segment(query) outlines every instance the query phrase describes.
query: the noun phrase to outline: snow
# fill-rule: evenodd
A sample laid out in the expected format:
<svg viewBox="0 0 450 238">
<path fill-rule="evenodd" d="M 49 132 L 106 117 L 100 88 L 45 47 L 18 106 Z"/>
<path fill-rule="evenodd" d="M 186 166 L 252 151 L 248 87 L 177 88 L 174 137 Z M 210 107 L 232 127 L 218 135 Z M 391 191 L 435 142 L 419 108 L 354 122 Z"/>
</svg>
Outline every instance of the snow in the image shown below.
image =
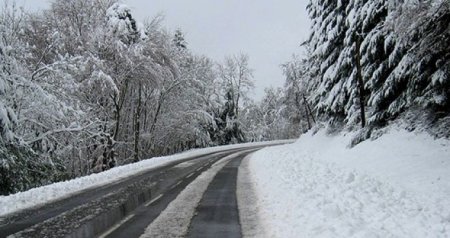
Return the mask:
<svg viewBox="0 0 450 238">
<path fill-rule="evenodd" d="M 238 170 L 237 183 L 237 189 L 236 193 L 241 227 L 243 237 L 256 237 L 261 238 L 266 237 L 265 234 L 266 233 L 265 229 L 259 221 L 260 218 L 258 212 L 258 207 L 254 205 L 257 203 L 257 198 L 252 181 L 250 176 L 250 172 L 248 164 L 251 157 L 251 154 L 242 160 L 241 165 Z"/>
<path fill-rule="evenodd" d="M 191 157 L 198 156 L 214 152 L 219 152 L 225 150 L 243 148 L 254 146 L 271 145 L 281 143 L 288 143 L 293 141 L 286 140 L 282 141 L 278 141 L 251 143 L 247 143 L 198 149 L 193 150 L 169 156 L 152 158 L 135 163 L 114 168 L 104 172 L 57 183 L 32 189 L 7 196 L 0 196 L 0 216 L 2 216 L 25 209 L 46 204 L 53 201 L 65 198 L 78 193 L 84 190 L 102 186 L 119 181 L 123 179 L 146 171 L 150 169 L 165 165 L 172 162 L 185 159 Z"/>
<path fill-rule="evenodd" d="M 17 119 L 13 111 L 8 107 L 4 105 L 2 101 L 0 101 L 0 143 L 3 138 L 7 141 L 12 141 L 14 136 L 12 131 L 11 130 L 11 124 L 16 123 Z"/>
<path fill-rule="evenodd" d="M 218 161 L 212 165 L 210 169 L 204 172 L 185 188 L 168 206 L 146 229 L 144 234 L 140 236 L 141 238 L 154 237 L 173 237 L 171 238 L 180 237 L 186 237 L 191 220 L 195 214 L 196 208 L 201 200 L 208 186 L 215 176 L 231 159 L 237 157 L 244 152 L 240 152 L 228 156 Z"/>
<path fill-rule="evenodd" d="M 94 77 L 94 80 L 96 80 L 101 84 L 102 88 L 108 88 L 113 90 L 115 92 L 113 93 L 119 94 L 119 90 L 113 79 L 108 75 L 103 72 L 104 71 L 99 70 L 99 71 L 94 72 L 94 75 L 97 77 Z"/>
<path fill-rule="evenodd" d="M 257 208 L 260 225 L 266 229 L 266 237 L 450 237 L 450 179 L 450 141 L 443 139 L 435 139 L 424 133 L 412 133 L 392 126 L 384 135 L 374 141 L 366 141 L 351 149 L 347 146 L 351 140 L 353 134 L 344 134 L 333 136 L 326 135 L 324 131 L 319 131 L 315 136 L 311 133 L 305 134 L 294 144 L 263 149 L 254 154 L 247 165 L 257 198 L 256 203 L 248 204 Z M 245 237 L 259 237 L 249 235 Z"/>
</svg>

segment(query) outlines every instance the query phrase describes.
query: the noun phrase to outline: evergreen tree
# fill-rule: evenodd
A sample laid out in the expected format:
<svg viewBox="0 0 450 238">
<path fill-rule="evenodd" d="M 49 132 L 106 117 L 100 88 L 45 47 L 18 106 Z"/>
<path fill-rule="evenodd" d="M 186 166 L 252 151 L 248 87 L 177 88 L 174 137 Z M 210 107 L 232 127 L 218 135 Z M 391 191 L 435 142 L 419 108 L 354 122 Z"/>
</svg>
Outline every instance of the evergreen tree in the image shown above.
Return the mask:
<svg viewBox="0 0 450 238">
<path fill-rule="evenodd" d="M 175 32 L 174 38 L 173 41 L 176 47 L 180 48 L 181 49 L 187 49 L 187 42 L 185 40 L 183 32 L 179 29 L 178 28 Z"/>
<path fill-rule="evenodd" d="M 145 33 L 140 29 L 139 29 L 136 21 L 131 14 L 131 10 L 126 5 L 118 3 L 114 3 L 107 11 L 108 24 L 113 35 L 115 35 L 121 39 L 123 43 L 128 44 L 132 44 L 138 42 L 139 39 L 145 38 Z"/>
<path fill-rule="evenodd" d="M 449 97 L 450 79 L 449 75 L 450 69 L 449 57 L 450 53 L 449 41 L 450 37 L 449 25 L 447 20 L 450 15 L 450 3 L 447 1 L 428 1 L 415 4 L 407 2 L 395 5 L 390 11 L 390 16 L 388 20 L 387 28 L 397 40 L 399 45 L 407 49 L 381 89 L 385 94 L 379 94 L 377 99 L 382 98 L 379 100 L 374 100 L 374 104 L 379 107 L 388 104 L 386 118 L 395 117 L 409 108 L 417 106 L 429 112 L 432 119 L 432 122 L 449 115 L 450 102 Z"/>
<path fill-rule="evenodd" d="M 343 122 L 348 126 L 353 126 L 361 120 L 359 111 L 362 106 L 367 106 L 368 123 L 371 128 L 383 126 L 403 113 L 418 107 L 426 108 L 432 115 L 436 113 L 440 116 L 431 116 L 436 120 L 448 116 L 448 65 L 449 39 L 448 26 L 449 6 L 448 1 L 431 1 L 415 4 L 408 2 L 395 2 L 384 0 L 367 1 L 369 0 L 329 1 L 322 2 L 311 0 L 308 9 L 312 22 L 312 33 L 307 45 L 312 51 L 308 64 L 311 70 L 312 82 L 308 87 L 311 101 L 323 121 Z M 359 70 L 365 91 L 358 91 L 358 80 Z M 358 100 L 361 95 L 366 96 L 363 101 Z M 358 71 L 357 62 L 361 66 Z"/>
<path fill-rule="evenodd" d="M 320 1 L 312 0 L 307 7 L 309 15 L 312 20 L 312 33 L 307 43 L 311 53 L 310 61 L 313 79 L 310 85 L 311 99 L 312 104 L 316 107 L 318 113 L 324 116 L 328 119 L 340 121 L 347 117 L 342 106 L 345 102 L 346 93 L 342 91 L 342 85 L 343 81 L 340 80 L 342 72 L 338 72 L 338 68 L 343 59 L 339 57 L 344 48 L 344 42 L 346 30 L 345 23 L 347 1 L 332 1 L 334 0 Z"/>
</svg>

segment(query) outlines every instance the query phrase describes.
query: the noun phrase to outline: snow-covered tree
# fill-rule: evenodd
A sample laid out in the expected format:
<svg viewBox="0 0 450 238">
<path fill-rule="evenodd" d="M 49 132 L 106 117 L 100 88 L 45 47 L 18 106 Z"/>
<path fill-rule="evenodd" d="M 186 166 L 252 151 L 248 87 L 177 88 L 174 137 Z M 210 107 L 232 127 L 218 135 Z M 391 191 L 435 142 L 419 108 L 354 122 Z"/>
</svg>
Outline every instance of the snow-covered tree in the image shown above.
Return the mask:
<svg viewBox="0 0 450 238">
<path fill-rule="evenodd" d="M 131 14 L 131 11 L 127 5 L 119 3 L 115 3 L 108 8 L 106 14 L 107 20 L 107 24 L 109 28 L 110 33 L 116 37 L 120 38 L 124 44 L 131 44 L 136 43 L 141 40 L 146 38 L 146 35 L 141 24 L 135 20 Z"/>
<path fill-rule="evenodd" d="M 184 36 L 183 32 L 179 29 L 178 28 L 175 32 L 173 41 L 176 47 L 180 48 L 181 49 L 186 49 L 187 47 L 187 43 Z"/>
<path fill-rule="evenodd" d="M 60 180 L 106 170 L 119 164 L 125 164 L 158 155 L 177 152 L 194 147 L 200 147 L 244 141 L 245 135 L 239 127 L 244 123 L 238 116 L 247 103 L 247 94 L 251 86 L 251 71 L 248 66 L 248 58 L 244 56 L 233 57 L 220 68 L 209 58 L 196 55 L 186 47 L 187 42 L 180 29 L 174 32 L 164 29 L 160 16 L 144 24 L 138 23 L 129 7 L 115 0 L 92 1 L 88 0 L 53 0 L 48 9 L 35 13 L 24 14 L 16 8 L 6 5 L 0 15 L 0 132 L 0 193 L 5 194 Z"/>
<path fill-rule="evenodd" d="M 434 121 L 448 117 L 448 43 L 448 26 L 449 6 L 448 1 L 390 1 L 386 0 L 360 1 L 355 0 L 323 2 L 311 0 L 308 9 L 312 22 L 312 34 L 306 44 L 312 53 L 308 60 L 310 65 L 312 80 L 308 90 L 311 94 L 310 100 L 322 120 L 334 122 L 342 122 L 351 127 L 361 120 L 360 107 L 365 106 L 370 128 L 383 126 L 404 113 L 418 108 L 427 109 Z M 364 87 L 364 91 L 359 90 L 358 77 L 359 73 L 357 63 L 361 65 L 360 72 Z M 360 95 L 364 95 L 365 99 L 361 102 Z"/>
<path fill-rule="evenodd" d="M 215 69 L 215 63 L 210 59 L 203 56 L 191 56 L 182 64 L 180 77 L 184 77 L 186 81 L 182 90 L 178 95 L 182 95 L 182 100 L 178 97 L 173 103 L 182 107 L 181 112 L 176 113 L 172 118 L 178 118 L 180 124 L 177 128 L 185 132 L 178 131 L 177 134 L 183 134 L 186 136 L 185 143 L 190 143 L 197 147 L 202 147 L 209 146 L 214 144 L 212 136 L 218 130 L 215 119 L 222 104 L 220 97 L 219 81 Z"/>
<path fill-rule="evenodd" d="M 286 107 L 287 116 L 293 125 L 295 125 L 303 131 L 309 130 L 315 122 L 315 117 L 310 104 L 308 100 L 309 96 L 308 88 L 311 82 L 310 70 L 309 65 L 307 60 L 294 55 L 290 61 L 282 65 L 283 72 L 286 78 L 284 90 L 285 98 L 284 103 Z"/>
<path fill-rule="evenodd" d="M 378 109 L 386 109 L 385 113 L 378 113 L 374 114 L 374 120 L 396 117 L 401 113 L 411 107 L 419 106 L 422 110 L 428 111 L 432 121 L 436 122 L 441 118 L 448 117 L 450 105 L 449 94 L 450 82 L 449 78 L 450 66 L 449 60 L 450 46 L 450 33 L 448 21 L 450 14 L 450 3 L 446 1 L 404 1 L 396 4 L 392 3 L 389 12 L 389 17 L 385 27 L 396 40 L 396 48 L 402 47 L 404 52 L 382 86 L 371 102 Z"/>
<path fill-rule="evenodd" d="M 325 119 L 338 120 L 342 120 L 346 117 L 343 107 L 339 105 L 345 102 L 345 93 L 342 92 L 342 81 L 339 81 L 338 66 L 342 60 L 339 56 L 344 49 L 344 42 L 346 29 L 345 25 L 346 13 L 345 9 L 348 1 L 335 1 L 331 0 L 325 1 L 311 0 L 307 7 L 312 23 L 311 35 L 308 41 L 308 47 L 311 51 L 311 55 L 310 59 L 311 63 L 311 74 L 313 78 L 310 85 L 311 91 L 315 92 L 311 94 L 311 102 L 316 107 L 318 114 L 327 115 Z"/>
<path fill-rule="evenodd" d="M 30 186 L 44 184 L 54 180 L 59 176 L 62 169 L 60 161 L 39 156 L 38 151 L 32 147 L 33 142 L 43 136 L 37 131 L 25 129 L 39 119 L 39 115 L 31 113 L 36 112 L 39 106 L 49 106 L 40 108 L 42 113 L 58 113 L 54 111 L 48 111 L 47 109 L 54 110 L 53 106 L 60 103 L 49 100 L 54 96 L 47 91 L 37 82 L 32 80 L 31 73 L 28 67 L 27 60 L 30 51 L 29 47 L 23 39 L 24 30 L 27 18 L 24 13 L 13 5 L 4 4 L 0 13 L 0 31 L 1 35 L 0 42 L 0 175 L 0 194 L 5 194 L 29 188 Z"/>
<path fill-rule="evenodd" d="M 219 144 L 224 144 L 241 142 L 245 141 L 245 137 L 240 128 L 240 123 L 241 125 L 239 114 L 242 106 L 248 98 L 248 93 L 254 86 L 252 79 L 252 70 L 249 66 L 249 56 L 242 54 L 232 57 L 226 57 L 224 63 L 218 65 L 218 70 L 222 83 L 222 91 L 225 103 L 219 113 L 216 123 L 219 129 L 220 135 L 218 136 L 219 140 Z"/>
</svg>

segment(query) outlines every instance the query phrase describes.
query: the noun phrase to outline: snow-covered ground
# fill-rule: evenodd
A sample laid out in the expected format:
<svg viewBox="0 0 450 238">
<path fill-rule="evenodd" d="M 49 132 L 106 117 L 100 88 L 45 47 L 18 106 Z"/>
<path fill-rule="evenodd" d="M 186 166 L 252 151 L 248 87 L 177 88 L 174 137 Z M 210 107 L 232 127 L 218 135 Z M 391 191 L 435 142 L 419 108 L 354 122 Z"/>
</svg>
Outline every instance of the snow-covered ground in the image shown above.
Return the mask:
<svg viewBox="0 0 450 238">
<path fill-rule="evenodd" d="M 266 148 L 255 153 L 248 162 L 243 164 L 248 171 L 257 199 L 255 206 L 262 226 L 267 237 L 441 237 L 450 237 L 450 141 L 443 139 L 436 140 L 424 133 L 412 133 L 399 129 L 391 128 L 387 133 L 376 140 L 364 142 L 351 149 L 347 147 L 353 135 L 328 136 L 321 130 L 314 136 L 310 133 L 304 135 L 294 144 Z"/>
<path fill-rule="evenodd" d="M 219 152 L 225 150 L 243 148 L 251 146 L 269 145 L 292 142 L 290 141 L 272 141 L 270 142 L 248 143 L 233 145 L 206 148 L 204 149 L 196 149 L 170 156 L 153 158 L 136 163 L 117 167 L 107 171 L 100 173 L 78 178 L 72 180 L 56 183 L 7 196 L 0 196 L 0 216 L 15 212 L 24 209 L 45 204 L 49 202 L 64 198 L 80 192 L 84 190 L 93 188 L 116 182 L 127 177 L 143 172 L 150 169 L 165 165 L 172 162 L 185 159 L 191 157 L 197 156 L 214 152 Z"/>
</svg>

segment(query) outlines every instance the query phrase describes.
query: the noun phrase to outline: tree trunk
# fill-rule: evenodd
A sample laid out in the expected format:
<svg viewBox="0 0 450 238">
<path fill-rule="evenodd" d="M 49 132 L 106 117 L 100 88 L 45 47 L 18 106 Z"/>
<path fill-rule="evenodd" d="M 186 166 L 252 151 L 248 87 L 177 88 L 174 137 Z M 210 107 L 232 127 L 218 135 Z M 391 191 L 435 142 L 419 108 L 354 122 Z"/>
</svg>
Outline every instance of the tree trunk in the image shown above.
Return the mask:
<svg viewBox="0 0 450 238">
<path fill-rule="evenodd" d="M 303 93 L 303 99 L 309 114 L 310 115 L 312 120 L 315 125 L 316 121 L 311 109 L 309 104 L 307 100 L 305 95 Z"/>
<path fill-rule="evenodd" d="M 357 71 L 357 77 L 359 89 L 359 93 L 360 109 L 361 124 L 362 128 L 364 128 L 366 124 L 365 111 L 365 92 L 364 83 L 362 75 L 361 62 L 360 50 L 361 44 L 361 38 L 360 40 L 361 35 L 357 33 L 356 38 L 355 60 Z"/>
<path fill-rule="evenodd" d="M 115 114 L 115 118 L 114 118 L 116 122 L 115 126 L 114 135 L 113 137 L 115 141 L 117 140 L 119 128 L 120 126 L 120 111 L 121 109 L 118 103 L 115 103 L 115 110 L 116 110 Z"/>
<path fill-rule="evenodd" d="M 114 101 L 116 112 L 115 118 L 116 122 L 116 125 L 113 138 L 115 142 L 116 140 L 117 142 L 118 134 L 120 127 L 121 111 L 124 103 L 126 99 L 126 94 L 128 90 L 128 88 L 129 78 L 125 78 L 124 84 L 123 87 L 122 87 L 119 95 L 115 95 L 114 97 Z"/>
<path fill-rule="evenodd" d="M 308 129 L 309 131 L 312 127 L 311 122 L 309 117 L 309 113 L 306 101 L 304 100 L 305 107 L 306 117 L 307 119 Z"/>
<path fill-rule="evenodd" d="M 135 110 L 134 121 L 134 162 L 138 162 L 140 160 L 139 155 L 139 149 L 140 129 L 140 117 L 141 113 L 142 101 L 141 97 L 142 93 L 141 85 L 139 83 L 138 88 L 138 93 L 137 106 Z"/>
<path fill-rule="evenodd" d="M 150 128 L 149 134 L 152 134 L 153 132 L 156 128 L 156 124 L 158 120 L 158 119 L 161 109 L 163 103 L 164 95 L 160 94 L 158 102 L 157 107 L 155 114 L 153 118 L 152 124 Z"/>
</svg>

